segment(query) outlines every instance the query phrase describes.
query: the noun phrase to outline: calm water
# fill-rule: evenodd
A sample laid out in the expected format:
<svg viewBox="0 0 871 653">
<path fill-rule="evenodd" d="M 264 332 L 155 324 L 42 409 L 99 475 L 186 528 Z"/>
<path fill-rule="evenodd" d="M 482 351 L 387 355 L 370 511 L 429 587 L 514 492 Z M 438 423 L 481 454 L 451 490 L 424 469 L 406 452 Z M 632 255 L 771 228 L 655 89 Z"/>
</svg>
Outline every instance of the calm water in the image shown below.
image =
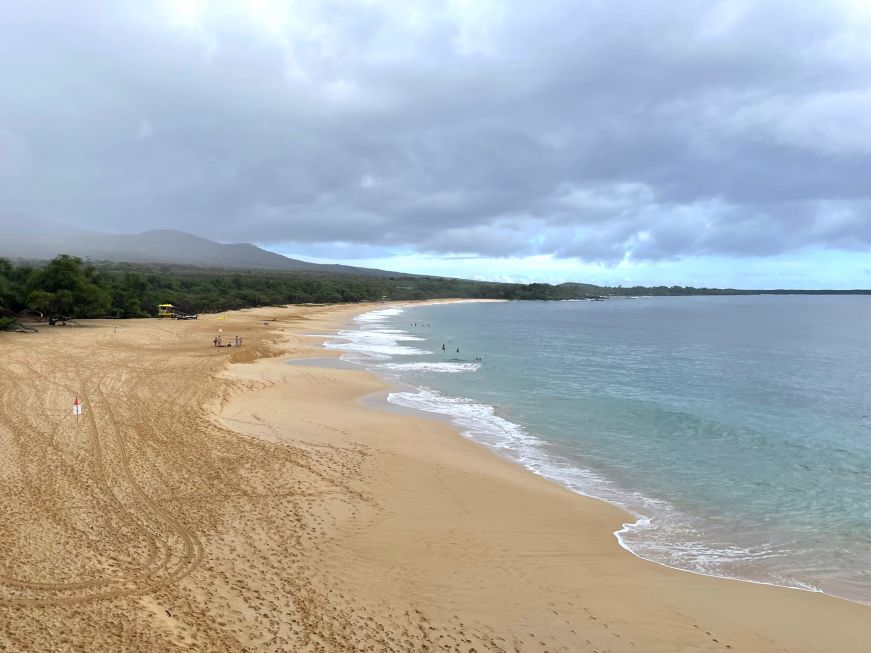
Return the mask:
<svg viewBox="0 0 871 653">
<path fill-rule="evenodd" d="M 643 558 L 704 573 L 812 589 L 871 603 L 871 297 L 758 297 L 643 298 L 594 302 L 465 303 L 382 310 L 358 318 L 355 327 L 327 346 L 346 350 L 344 357 L 417 387 L 417 391 L 391 393 L 392 403 L 450 415 L 467 436 L 480 441 L 535 471 L 586 494 L 604 498 L 628 508 L 639 520 L 615 534 L 621 544 Z"/>
</svg>

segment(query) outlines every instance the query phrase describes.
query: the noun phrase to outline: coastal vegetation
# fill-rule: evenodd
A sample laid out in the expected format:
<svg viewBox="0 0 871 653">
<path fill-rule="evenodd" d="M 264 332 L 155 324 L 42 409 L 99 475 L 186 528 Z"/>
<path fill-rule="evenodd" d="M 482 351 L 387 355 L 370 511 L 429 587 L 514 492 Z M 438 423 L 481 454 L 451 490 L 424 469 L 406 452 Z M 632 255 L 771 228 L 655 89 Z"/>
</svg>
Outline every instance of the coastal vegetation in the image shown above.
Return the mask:
<svg viewBox="0 0 871 653">
<path fill-rule="evenodd" d="M 138 264 L 85 261 L 62 253 L 51 261 L 28 261 L 13 263 L 0 258 L 0 328 L 8 328 L 24 312 L 75 318 L 134 318 L 154 315 L 158 303 L 170 303 L 189 313 L 213 312 L 260 306 L 311 303 L 346 303 L 387 300 L 397 301 L 448 298 L 472 298 L 518 300 L 604 299 L 609 297 L 655 295 L 722 295 L 772 293 L 828 294 L 833 293 L 868 293 L 869 291 L 819 291 L 714 289 L 674 286 L 640 287 L 610 287 L 576 283 L 554 285 L 543 283 L 519 284 L 400 274 L 393 276 L 372 276 L 360 274 L 212 268 L 163 264 Z"/>
</svg>

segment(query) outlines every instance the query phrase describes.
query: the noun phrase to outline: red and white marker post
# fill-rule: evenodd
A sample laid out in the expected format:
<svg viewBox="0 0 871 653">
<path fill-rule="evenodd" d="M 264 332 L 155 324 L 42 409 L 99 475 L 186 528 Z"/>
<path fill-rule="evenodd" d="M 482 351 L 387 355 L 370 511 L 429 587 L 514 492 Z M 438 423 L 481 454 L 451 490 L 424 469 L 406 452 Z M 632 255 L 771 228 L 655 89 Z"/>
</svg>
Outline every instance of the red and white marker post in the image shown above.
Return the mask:
<svg viewBox="0 0 871 653">
<path fill-rule="evenodd" d="M 78 427 L 79 417 L 82 413 L 82 406 L 77 397 L 76 397 L 73 403 L 73 413 L 76 417 L 76 422 Z"/>
</svg>

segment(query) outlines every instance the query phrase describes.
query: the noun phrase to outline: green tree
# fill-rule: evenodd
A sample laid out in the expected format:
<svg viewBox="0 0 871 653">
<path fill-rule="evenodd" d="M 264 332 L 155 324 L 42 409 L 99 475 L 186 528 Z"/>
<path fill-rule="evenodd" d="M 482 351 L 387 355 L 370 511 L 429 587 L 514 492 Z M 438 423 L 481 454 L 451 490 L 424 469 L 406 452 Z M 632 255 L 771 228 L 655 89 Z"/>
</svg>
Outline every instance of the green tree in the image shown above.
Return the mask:
<svg viewBox="0 0 871 653">
<path fill-rule="evenodd" d="M 59 255 L 41 270 L 34 271 L 29 280 L 28 306 L 39 310 L 77 317 L 102 317 L 109 311 L 110 301 L 110 294 L 107 289 L 98 285 L 101 281 L 100 276 L 92 266 L 83 267 L 81 259 L 67 255 Z"/>
<path fill-rule="evenodd" d="M 10 263 L 4 259 L 0 259 L 0 330 L 7 329 L 14 321 L 13 313 L 14 293 L 13 285 L 9 278 L 12 272 L 12 267 Z"/>
<path fill-rule="evenodd" d="M 120 280 L 112 288 L 111 295 L 112 299 L 111 313 L 116 316 L 125 318 L 138 317 L 145 317 L 150 314 L 143 308 L 143 303 L 148 299 L 149 285 L 145 278 L 134 272 L 126 272 Z"/>
<path fill-rule="evenodd" d="M 10 263 L 4 259 L 0 259 L 0 314 L 4 314 L 11 312 L 14 295 L 12 284 L 9 277 L 12 272 L 12 267 Z"/>
<path fill-rule="evenodd" d="M 40 289 L 36 289 L 29 293 L 27 297 L 26 304 L 29 309 L 45 314 L 52 312 L 56 301 L 54 294 Z"/>
</svg>

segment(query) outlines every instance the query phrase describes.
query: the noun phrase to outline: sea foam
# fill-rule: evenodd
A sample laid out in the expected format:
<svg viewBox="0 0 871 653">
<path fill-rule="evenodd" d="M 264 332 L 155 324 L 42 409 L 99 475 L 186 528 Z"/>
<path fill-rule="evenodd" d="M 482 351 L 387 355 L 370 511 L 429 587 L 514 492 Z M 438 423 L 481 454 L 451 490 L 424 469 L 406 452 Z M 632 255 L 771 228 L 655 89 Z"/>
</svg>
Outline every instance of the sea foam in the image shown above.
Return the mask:
<svg viewBox="0 0 871 653">
<path fill-rule="evenodd" d="M 389 308 L 358 315 L 354 320 L 360 328 L 339 331 L 335 338 L 324 343 L 325 348 L 355 353 L 376 360 L 384 360 L 393 356 L 424 355 L 431 352 L 412 346 L 401 344 L 408 342 L 422 342 L 423 338 L 411 335 L 404 331 L 380 326 L 386 320 L 403 312 L 402 308 Z M 340 357 L 351 362 L 358 362 L 362 359 L 353 355 Z"/>
<path fill-rule="evenodd" d="M 468 362 L 426 362 L 404 363 L 384 363 L 377 365 L 378 369 L 402 372 L 403 371 L 414 372 L 412 371 L 424 372 L 447 373 L 468 373 L 477 371 L 480 367 L 480 363 Z"/>
</svg>

